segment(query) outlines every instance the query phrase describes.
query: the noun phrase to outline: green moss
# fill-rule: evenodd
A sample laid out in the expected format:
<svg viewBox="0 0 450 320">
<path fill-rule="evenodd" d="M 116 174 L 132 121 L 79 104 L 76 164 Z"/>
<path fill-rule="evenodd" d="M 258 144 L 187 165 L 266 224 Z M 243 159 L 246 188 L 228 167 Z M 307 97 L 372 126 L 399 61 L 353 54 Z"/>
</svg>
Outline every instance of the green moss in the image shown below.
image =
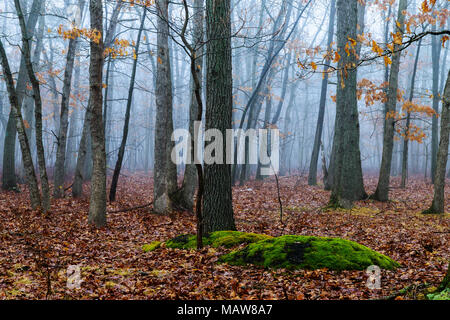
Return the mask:
<svg viewBox="0 0 450 320">
<path fill-rule="evenodd" d="M 440 292 L 431 294 L 428 294 L 427 297 L 430 300 L 450 300 L 450 288 L 448 288 Z"/>
<path fill-rule="evenodd" d="M 248 244 L 272 238 L 268 235 L 249 233 L 234 231 L 219 231 L 212 233 L 207 237 L 203 237 L 203 244 L 207 246 L 216 247 L 224 247 L 229 248 L 237 246 L 243 244 Z M 170 240 L 166 242 L 166 247 L 176 249 L 196 249 L 196 235 L 181 235 Z"/>
<path fill-rule="evenodd" d="M 145 252 L 149 252 L 154 251 L 160 247 L 161 246 L 161 242 L 159 241 L 153 241 L 152 243 L 148 244 L 142 246 L 143 251 Z"/>
<path fill-rule="evenodd" d="M 362 270 L 372 265 L 376 265 L 384 269 L 394 269 L 400 265 L 388 257 L 383 255 L 355 242 L 343 239 L 288 235 L 276 238 L 268 239 L 255 243 L 253 243 L 242 249 L 235 250 L 221 257 L 220 261 L 226 263 L 237 265 L 253 264 L 269 268 L 306 269 L 316 269 L 327 268 L 331 270 Z"/>
<path fill-rule="evenodd" d="M 195 235 L 191 235 L 185 234 L 186 235 L 181 235 L 174 238 L 166 242 L 165 245 L 167 248 L 178 249 L 192 249 L 196 248 L 196 237 Z M 205 245 L 205 238 L 203 238 L 204 242 Z"/>
<path fill-rule="evenodd" d="M 267 235 L 261 234 L 249 233 L 234 231 L 219 231 L 210 234 L 208 238 L 208 245 L 215 247 L 224 247 L 229 248 L 241 245 L 242 244 L 249 244 L 257 242 L 264 240 L 270 239 L 273 237 Z"/>
</svg>

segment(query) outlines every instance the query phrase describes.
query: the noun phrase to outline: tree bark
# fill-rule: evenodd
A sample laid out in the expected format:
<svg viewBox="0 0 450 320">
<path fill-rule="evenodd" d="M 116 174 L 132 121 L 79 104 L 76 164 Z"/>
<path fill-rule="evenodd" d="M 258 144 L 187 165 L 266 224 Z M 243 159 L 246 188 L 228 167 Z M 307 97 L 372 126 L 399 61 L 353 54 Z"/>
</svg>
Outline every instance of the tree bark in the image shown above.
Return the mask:
<svg viewBox="0 0 450 320">
<path fill-rule="evenodd" d="M 91 111 L 92 115 L 90 128 L 91 130 L 92 144 L 93 166 L 89 212 L 88 222 L 98 227 L 102 227 L 106 225 L 106 165 L 105 134 L 102 117 L 103 95 L 102 96 L 103 80 L 104 48 L 102 32 L 103 32 L 103 9 L 101 0 L 90 0 L 90 11 L 91 29 L 98 33 L 90 43 L 90 63 L 89 72 L 90 94 Z"/>
<path fill-rule="evenodd" d="M 156 106 L 157 110 L 156 117 L 155 150 L 154 177 L 154 211 L 160 214 L 168 214 L 172 208 L 172 201 L 171 196 L 175 192 L 177 187 L 176 180 L 176 166 L 171 160 L 171 153 L 175 143 L 170 139 L 173 132 L 172 103 L 173 102 L 169 43 L 168 0 L 156 0 L 156 7 L 158 12 L 157 23 L 158 34 L 157 35 L 157 45 L 158 51 L 156 79 Z"/>
<path fill-rule="evenodd" d="M 434 194 L 434 198 L 430 209 L 423 213 L 438 213 L 445 214 L 445 176 L 448 157 L 450 126 L 450 71 L 449 71 L 442 101 L 441 126 L 440 141 L 437 158 L 437 162 L 435 175 Z"/>
<path fill-rule="evenodd" d="M 232 85 L 231 27 L 230 10 L 230 0 L 216 0 L 206 2 L 207 55 L 206 119 L 206 129 L 218 129 L 225 138 L 227 129 L 232 129 L 232 108 L 233 104 L 232 97 L 233 92 Z M 204 164 L 204 176 L 205 192 L 203 202 L 203 231 L 206 235 L 211 232 L 222 230 L 236 230 L 232 202 L 231 173 L 231 167 L 228 163 L 221 164 Z M 226 143 L 223 143 L 223 155 L 226 155 Z"/>
<path fill-rule="evenodd" d="M 335 132 L 333 144 L 335 151 L 334 168 L 332 174 L 334 175 L 332 192 L 329 205 L 344 207 L 350 207 L 353 200 L 359 200 L 366 197 L 363 183 L 360 152 L 359 145 L 359 114 L 357 104 L 356 88 L 357 84 L 357 72 L 356 68 L 357 58 L 357 54 L 356 49 L 348 55 L 343 53 L 338 65 L 338 78 L 337 90 Z M 357 19 L 358 9 L 357 2 L 341 0 L 337 0 L 337 44 L 339 52 L 345 52 L 345 47 L 348 43 L 350 39 L 356 39 L 357 33 Z"/>
<path fill-rule="evenodd" d="M 15 160 L 16 138 L 17 132 L 15 111 L 12 107 L 12 113 L 9 114 L 5 137 L 3 157 L 3 167 L 2 188 L 6 190 L 17 190 L 17 181 L 15 171 Z M 15 89 L 17 96 L 17 103 L 21 109 L 24 98 L 26 87 L 26 83 L 28 79 L 27 74 L 27 70 L 23 54 L 22 56 L 19 69 L 19 74 Z M 42 0 L 33 0 L 33 1 L 27 21 L 27 33 L 29 37 L 32 37 L 36 26 L 43 2 Z"/>
<path fill-rule="evenodd" d="M 35 209 L 41 206 L 41 198 L 38 184 L 31 154 L 28 138 L 27 138 L 25 125 L 22 118 L 21 109 L 18 100 L 18 96 L 14 86 L 14 82 L 7 57 L 5 50 L 4 49 L 3 44 L 0 40 L 0 55 L 3 72 L 9 96 L 9 100 L 11 105 L 11 113 L 13 113 L 18 133 L 22 156 L 24 163 L 25 172 L 30 191 L 31 208 Z"/>
<path fill-rule="evenodd" d="M 31 59 L 31 52 L 30 37 L 27 32 L 27 28 L 25 24 L 25 20 L 22 12 L 19 0 L 15 0 L 15 5 L 22 34 L 23 52 L 29 80 L 30 80 L 33 90 L 33 96 L 35 103 L 35 117 L 36 139 L 37 156 L 41 181 L 42 195 L 42 205 L 44 212 L 48 211 L 50 207 L 50 194 L 48 178 L 46 168 L 45 151 L 44 151 L 42 131 L 42 103 L 40 89 L 40 85 L 34 71 Z"/>
<path fill-rule="evenodd" d="M 432 42 L 431 48 L 432 54 L 432 81 L 433 103 L 433 108 L 436 113 L 439 114 L 439 106 L 440 102 L 439 89 L 439 84 L 441 48 L 441 41 L 437 36 L 433 36 L 431 40 Z M 439 142 L 438 131 L 439 131 L 438 124 L 438 118 L 433 114 L 432 123 L 431 152 L 431 178 L 433 184 L 435 181 L 435 175 L 437 163 L 438 146 Z M 436 24 L 433 24 L 432 30 L 436 32 Z"/>
</svg>

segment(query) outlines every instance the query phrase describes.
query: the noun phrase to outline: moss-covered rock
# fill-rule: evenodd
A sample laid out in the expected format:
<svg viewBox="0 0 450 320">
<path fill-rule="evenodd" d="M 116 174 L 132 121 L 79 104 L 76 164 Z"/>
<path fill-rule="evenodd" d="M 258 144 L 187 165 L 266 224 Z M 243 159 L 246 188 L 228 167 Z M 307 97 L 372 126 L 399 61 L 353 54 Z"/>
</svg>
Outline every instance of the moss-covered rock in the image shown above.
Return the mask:
<svg viewBox="0 0 450 320">
<path fill-rule="evenodd" d="M 253 243 L 242 249 L 235 250 L 221 257 L 219 262 L 228 263 L 234 265 L 241 265 L 252 264 L 269 268 L 306 269 L 316 269 L 327 268 L 331 270 L 362 270 L 372 265 L 376 265 L 384 269 L 394 269 L 400 265 L 388 257 L 355 242 L 343 239 L 305 236 L 288 235 L 276 238 L 268 239 Z"/>
<path fill-rule="evenodd" d="M 144 252 L 149 252 L 154 251 L 159 248 L 160 248 L 161 244 L 161 242 L 159 241 L 153 241 L 152 243 L 148 244 L 142 246 L 142 248 Z"/>
<path fill-rule="evenodd" d="M 249 244 L 264 240 L 271 239 L 272 237 L 267 235 L 261 234 L 249 233 L 234 231 L 218 231 L 213 233 L 212 233 L 207 237 L 203 237 L 203 244 L 207 246 L 216 247 L 223 247 L 230 248 L 238 246 L 242 244 Z M 170 240 L 166 242 L 166 247 L 176 249 L 192 249 L 196 248 L 196 235 L 181 235 Z"/>
</svg>

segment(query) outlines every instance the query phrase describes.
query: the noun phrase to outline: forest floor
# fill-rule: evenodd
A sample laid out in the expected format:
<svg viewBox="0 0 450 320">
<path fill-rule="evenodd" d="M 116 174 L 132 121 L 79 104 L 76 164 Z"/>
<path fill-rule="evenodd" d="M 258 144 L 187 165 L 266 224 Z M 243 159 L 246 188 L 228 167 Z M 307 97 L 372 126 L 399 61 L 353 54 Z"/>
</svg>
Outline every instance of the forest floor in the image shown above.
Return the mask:
<svg viewBox="0 0 450 320">
<path fill-rule="evenodd" d="M 0 299 L 272 299 L 380 299 L 393 294 L 406 287 L 410 289 L 407 294 L 399 295 L 396 299 L 415 299 L 424 285 L 437 286 L 444 276 L 450 255 L 450 204 L 447 200 L 446 215 L 426 216 L 420 213 L 431 204 L 433 187 L 421 178 L 412 178 L 406 190 L 398 189 L 399 181 L 394 177 L 390 203 L 367 201 L 357 202 L 352 210 L 323 211 L 330 195 L 320 187 L 309 187 L 305 177 L 279 178 L 285 228 L 281 222 L 275 179 L 262 182 L 253 181 L 242 187 L 234 187 L 234 210 L 238 230 L 273 235 L 289 234 L 340 237 L 356 241 L 401 262 L 402 267 L 394 271 L 382 271 L 382 290 L 371 290 L 366 287 L 367 276 L 364 271 L 297 270 L 267 270 L 251 266 L 241 267 L 216 264 L 219 255 L 228 250 L 205 248 L 201 252 L 161 248 L 157 251 L 144 253 L 141 246 L 156 240 L 165 241 L 180 234 L 195 233 L 195 217 L 187 212 L 176 212 L 169 216 L 153 215 L 150 208 L 108 215 L 108 227 L 99 231 L 87 225 L 88 203 L 88 189 L 83 199 L 77 200 L 70 197 L 53 201 L 51 211 L 45 216 L 29 209 L 28 193 L 0 192 Z M 109 212 L 150 203 L 152 196 L 152 181 L 143 175 L 126 175 L 119 181 L 118 202 L 108 206 Z M 82 289 L 69 290 L 66 285 L 68 265 L 81 265 Z M 376 185 L 376 177 L 365 177 L 366 191 L 373 192 Z M 449 186 L 445 194 L 450 194 Z"/>
</svg>

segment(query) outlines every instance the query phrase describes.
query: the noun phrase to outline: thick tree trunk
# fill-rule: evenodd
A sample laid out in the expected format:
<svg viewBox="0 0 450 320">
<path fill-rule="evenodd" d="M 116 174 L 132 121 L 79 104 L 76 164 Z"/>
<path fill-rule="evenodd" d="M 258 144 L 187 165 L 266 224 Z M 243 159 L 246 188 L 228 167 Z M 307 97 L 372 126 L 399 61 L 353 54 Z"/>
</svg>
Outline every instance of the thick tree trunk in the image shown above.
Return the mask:
<svg viewBox="0 0 450 320">
<path fill-rule="evenodd" d="M 334 183 L 334 172 L 336 156 L 337 147 L 333 140 L 333 142 L 329 164 L 326 176 L 324 174 L 324 190 L 332 190 Z M 366 8 L 365 4 L 358 2 L 357 7 L 357 29 L 356 34 L 360 35 L 364 33 L 365 25 L 365 14 Z M 364 190 L 362 172 L 359 168 L 361 165 L 360 160 L 354 160 L 360 163 L 355 165 L 358 169 L 357 174 L 353 178 L 355 179 L 354 184 L 355 186 L 359 186 L 359 191 L 355 197 L 355 200 L 366 197 L 367 196 Z M 361 48 L 361 44 L 358 42 L 356 46 L 356 53 L 359 58 Z M 338 127 L 336 123 L 337 119 L 337 115 L 336 113 L 335 126 L 335 132 Z M 361 171 L 361 174 L 358 172 Z"/>
<path fill-rule="evenodd" d="M 401 52 L 397 50 L 401 47 L 395 43 L 390 73 L 389 84 L 387 96 L 387 101 L 385 107 L 385 116 L 383 142 L 383 148 L 382 159 L 379 176 L 378 186 L 372 198 L 379 201 L 388 201 L 389 197 L 389 190 L 391 169 L 394 141 L 394 130 L 395 122 L 393 116 L 388 116 L 396 111 L 397 99 L 398 82 L 401 54 Z M 400 0 L 397 20 L 400 28 L 395 29 L 403 35 L 403 31 L 405 19 L 404 13 L 407 7 L 407 0 Z"/>
<path fill-rule="evenodd" d="M 141 37 L 145 21 L 146 16 L 147 8 L 144 7 L 140 27 L 137 38 L 135 50 L 135 55 L 132 70 L 127 102 L 123 132 L 121 144 L 119 150 L 117 161 L 115 167 L 111 184 L 109 198 L 111 202 L 115 201 L 116 197 L 116 191 L 122 165 L 123 159 L 125 153 L 125 149 L 127 142 L 129 127 L 131 108 L 133 100 L 133 94 L 134 90 L 137 67 Z"/>
<path fill-rule="evenodd" d="M 333 144 L 333 148 L 335 148 L 335 155 L 333 172 L 334 178 L 330 204 L 336 206 L 347 207 L 351 205 L 352 201 L 361 199 L 366 197 L 363 183 L 360 152 L 359 145 L 359 114 L 357 106 L 356 86 L 357 84 L 357 72 L 355 67 L 357 60 L 356 47 L 354 52 L 350 52 L 350 55 L 343 54 L 338 64 L 338 76 L 336 108 L 335 134 Z M 357 33 L 357 17 L 358 9 L 357 2 L 337 0 L 337 43 L 339 52 L 344 52 L 345 47 L 350 39 L 356 39 Z"/>
<path fill-rule="evenodd" d="M 438 152 L 435 176 L 434 193 L 434 198 L 430 209 L 423 213 L 445 213 L 445 174 L 448 158 L 449 139 L 450 129 L 450 71 L 449 71 L 442 101 L 441 124 L 440 142 Z"/>
<path fill-rule="evenodd" d="M 170 139 L 173 132 L 172 103 L 173 98 L 172 93 L 171 68 L 170 62 L 169 43 L 168 0 L 156 0 L 156 6 L 158 11 L 157 26 L 158 32 L 157 36 L 158 58 L 156 78 L 156 105 L 157 109 L 156 118 L 155 149 L 154 180 L 154 211 L 160 214 L 167 214 L 172 208 L 172 201 L 171 196 L 175 192 L 177 187 L 176 180 L 176 164 L 172 163 L 171 154 L 175 143 Z"/>
<path fill-rule="evenodd" d="M 103 9 L 101 0 L 90 0 L 90 11 L 91 29 L 99 33 L 90 41 L 90 63 L 89 74 L 91 111 L 92 115 L 91 122 L 92 151 L 93 159 L 93 169 L 91 183 L 91 190 L 88 222 L 98 227 L 102 227 L 106 225 L 106 162 L 105 139 L 102 115 L 103 97 L 102 93 L 103 83 L 104 46 L 102 37 L 103 27 Z"/>
<path fill-rule="evenodd" d="M 226 130 L 232 128 L 232 108 L 233 104 L 232 97 L 233 92 L 232 85 L 231 27 L 230 10 L 230 0 L 218 0 L 214 1 L 207 1 L 206 6 L 207 44 L 207 64 L 206 113 L 206 129 L 218 129 L 225 138 Z M 205 180 L 205 192 L 203 202 L 203 230 L 204 234 L 220 230 L 235 230 L 234 216 L 232 202 L 231 173 L 231 166 L 225 163 L 219 164 L 205 164 L 204 168 Z M 226 155 L 226 144 L 223 143 L 223 155 Z"/>
</svg>

